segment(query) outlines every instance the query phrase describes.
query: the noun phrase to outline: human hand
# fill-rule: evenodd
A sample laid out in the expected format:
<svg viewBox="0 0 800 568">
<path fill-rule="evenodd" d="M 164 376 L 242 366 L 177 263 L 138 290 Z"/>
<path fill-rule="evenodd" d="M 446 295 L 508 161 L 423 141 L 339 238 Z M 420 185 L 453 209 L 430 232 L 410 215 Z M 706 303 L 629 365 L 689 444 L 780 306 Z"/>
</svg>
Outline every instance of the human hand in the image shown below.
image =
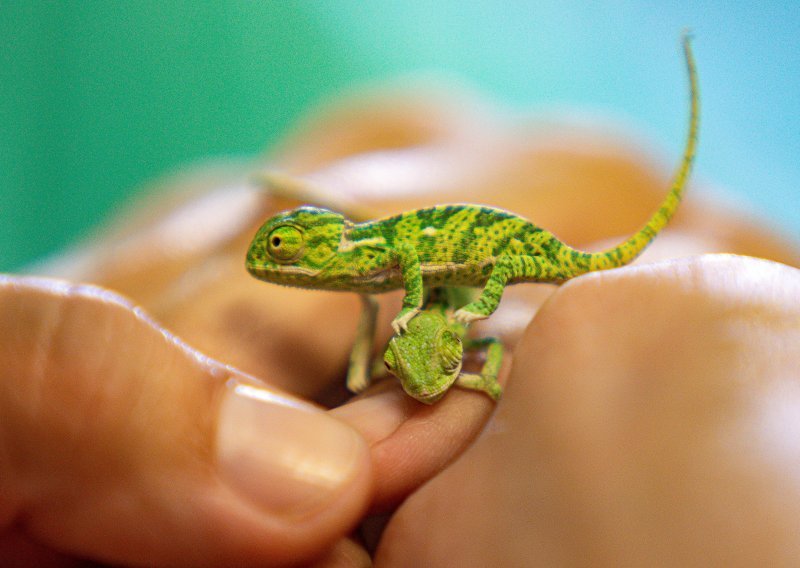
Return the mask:
<svg viewBox="0 0 800 568">
<path fill-rule="evenodd" d="M 241 565 L 305 561 L 325 554 L 364 559 L 363 553 L 343 539 L 360 518 L 370 498 L 372 480 L 368 447 L 358 432 L 311 405 L 281 393 L 186 346 L 118 296 L 102 289 L 50 280 L 0 277 L 0 557 L 5 565 L 71 565 L 76 559 L 87 558 L 122 565 Z"/>
<path fill-rule="evenodd" d="M 486 431 L 458 461 L 404 502 L 385 531 L 376 562 L 384 566 L 657 565 L 791 565 L 800 555 L 796 536 L 800 527 L 800 452 L 798 422 L 800 407 L 800 270 L 767 261 L 731 256 L 707 256 L 599 273 L 568 282 L 545 303 L 518 346 L 506 395 Z"/>
</svg>

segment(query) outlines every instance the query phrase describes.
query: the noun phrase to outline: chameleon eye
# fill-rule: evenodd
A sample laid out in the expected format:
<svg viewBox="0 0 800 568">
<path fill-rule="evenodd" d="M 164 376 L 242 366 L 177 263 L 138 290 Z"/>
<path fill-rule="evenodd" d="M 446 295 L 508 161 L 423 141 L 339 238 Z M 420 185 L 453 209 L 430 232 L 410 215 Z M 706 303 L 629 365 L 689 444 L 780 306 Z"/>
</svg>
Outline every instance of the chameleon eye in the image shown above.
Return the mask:
<svg viewBox="0 0 800 568">
<path fill-rule="evenodd" d="M 291 226 L 281 226 L 273 230 L 269 235 L 267 239 L 267 251 L 272 258 L 279 262 L 289 262 L 294 260 L 300 256 L 304 249 L 303 233 L 295 227 Z"/>
<path fill-rule="evenodd" d="M 384 355 L 384 365 L 387 371 L 392 372 L 395 367 L 395 362 L 396 362 L 394 353 L 390 347 L 388 347 Z"/>
<path fill-rule="evenodd" d="M 447 373 L 452 372 L 459 368 L 462 360 L 463 348 L 461 341 L 458 337 L 449 330 L 443 329 L 436 339 L 437 346 L 442 363 L 443 368 Z"/>
</svg>

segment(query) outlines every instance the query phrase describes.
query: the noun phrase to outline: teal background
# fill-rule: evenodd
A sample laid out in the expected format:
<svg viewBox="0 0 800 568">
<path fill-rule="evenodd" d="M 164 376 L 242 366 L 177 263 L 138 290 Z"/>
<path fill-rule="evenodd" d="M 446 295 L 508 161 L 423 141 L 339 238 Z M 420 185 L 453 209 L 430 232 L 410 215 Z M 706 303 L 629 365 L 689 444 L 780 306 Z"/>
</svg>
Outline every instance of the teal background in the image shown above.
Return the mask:
<svg viewBox="0 0 800 568">
<path fill-rule="evenodd" d="M 0 271 L 9 270 L 69 244 L 114 209 L 143 182 L 201 158 L 249 155 L 262 151 L 310 107 L 332 95 L 365 82 L 415 71 L 440 71 L 461 78 L 502 103 L 533 110 L 578 107 L 630 124 L 669 159 L 678 159 L 685 127 L 685 75 L 678 47 L 679 32 L 687 25 L 693 28 L 703 96 L 703 118 L 697 176 L 718 185 L 769 218 L 791 236 L 800 232 L 800 3 L 614 1 L 593 3 L 566 0 L 526 2 L 365 2 L 353 0 L 276 2 L 0 2 Z"/>
</svg>

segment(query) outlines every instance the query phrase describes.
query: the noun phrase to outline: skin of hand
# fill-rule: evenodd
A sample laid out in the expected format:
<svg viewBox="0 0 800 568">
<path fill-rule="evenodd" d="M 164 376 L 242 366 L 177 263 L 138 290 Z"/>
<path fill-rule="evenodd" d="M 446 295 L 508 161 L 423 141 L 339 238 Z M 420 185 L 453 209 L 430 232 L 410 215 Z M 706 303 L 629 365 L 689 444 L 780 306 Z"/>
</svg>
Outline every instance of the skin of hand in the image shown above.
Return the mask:
<svg viewBox="0 0 800 568">
<path fill-rule="evenodd" d="M 715 255 L 622 269 L 582 278 L 563 286 L 544 304 L 520 342 L 504 399 L 481 437 L 453 465 L 409 498 L 393 517 L 384 534 L 375 562 L 383 566 L 497 566 L 792 565 L 800 555 L 800 419 L 800 271 L 777 263 L 727 255 Z"/>
</svg>

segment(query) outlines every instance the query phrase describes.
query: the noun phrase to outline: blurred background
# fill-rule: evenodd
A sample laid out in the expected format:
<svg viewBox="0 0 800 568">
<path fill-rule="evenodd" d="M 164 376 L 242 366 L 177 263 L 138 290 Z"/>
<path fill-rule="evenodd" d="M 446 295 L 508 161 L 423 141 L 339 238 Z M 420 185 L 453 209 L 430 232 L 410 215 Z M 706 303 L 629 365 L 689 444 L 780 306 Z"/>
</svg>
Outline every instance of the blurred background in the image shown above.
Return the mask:
<svg viewBox="0 0 800 568">
<path fill-rule="evenodd" d="M 673 164 L 678 162 L 686 126 L 686 78 L 679 46 L 680 31 L 689 25 L 694 31 L 703 105 L 697 176 L 769 220 L 770 225 L 797 240 L 800 227 L 800 2 L 610 1 L 596 4 L 566 0 L 470 2 L 444 0 L 405 2 L 343 0 L 276 2 L 0 2 L 0 271 L 10 271 L 73 242 L 118 207 L 147 180 L 208 158 L 249 157 L 264 151 L 310 109 L 334 96 L 370 83 L 410 73 L 440 73 L 463 82 L 498 104 L 515 109 L 617 123 Z"/>
</svg>

